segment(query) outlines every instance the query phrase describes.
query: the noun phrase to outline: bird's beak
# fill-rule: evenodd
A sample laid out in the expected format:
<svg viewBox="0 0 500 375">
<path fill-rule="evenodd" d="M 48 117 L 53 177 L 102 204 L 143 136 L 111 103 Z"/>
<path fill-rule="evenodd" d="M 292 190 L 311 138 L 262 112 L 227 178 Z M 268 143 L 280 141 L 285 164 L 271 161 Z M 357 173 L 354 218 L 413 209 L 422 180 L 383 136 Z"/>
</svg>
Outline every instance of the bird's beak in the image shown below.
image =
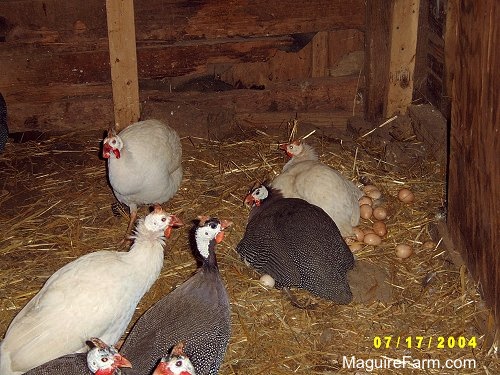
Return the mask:
<svg viewBox="0 0 500 375">
<path fill-rule="evenodd" d="M 116 354 L 114 357 L 114 363 L 116 367 L 123 368 L 132 368 L 132 365 L 130 361 L 126 358 L 120 354 Z"/>
<path fill-rule="evenodd" d="M 165 228 L 164 235 L 166 238 L 170 238 L 173 226 L 174 227 L 178 227 L 184 225 L 184 224 L 178 217 L 174 215 L 170 215 L 170 224 Z"/>
<path fill-rule="evenodd" d="M 169 370 L 167 366 L 167 362 L 161 361 L 155 369 L 153 373 L 153 375 L 163 375 L 168 374 L 168 370 Z"/>
<path fill-rule="evenodd" d="M 284 143 L 279 145 L 279 149 L 286 151 L 287 149 L 288 143 Z"/>
<path fill-rule="evenodd" d="M 252 204 L 257 204 L 257 200 L 254 198 L 252 194 L 249 194 L 245 197 L 244 202 L 244 203 L 250 206 L 254 205 Z"/>
<path fill-rule="evenodd" d="M 221 225 L 222 231 L 217 234 L 215 238 L 216 243 L 218 244 L 223 241 L 224 235 L 224 230 L 233 224 L 233 222 L 226 220 L 222 219 L 224 220 L 221 220 Z"/>
</svg>

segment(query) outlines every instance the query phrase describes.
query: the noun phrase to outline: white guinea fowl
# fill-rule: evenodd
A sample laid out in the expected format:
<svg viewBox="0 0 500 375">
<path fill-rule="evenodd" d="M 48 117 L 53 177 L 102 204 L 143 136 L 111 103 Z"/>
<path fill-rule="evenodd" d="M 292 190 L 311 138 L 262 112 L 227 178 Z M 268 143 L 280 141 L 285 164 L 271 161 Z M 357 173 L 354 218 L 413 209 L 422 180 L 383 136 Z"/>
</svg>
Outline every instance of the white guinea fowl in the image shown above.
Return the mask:
<svg viewBox="0 0 500 375">
<path fill-rule="evenodd" d="M 171 354 L 167 357 L 163 357 L 153 373 L 153 375 L 196 375 L 195 369 L 187 355 L 183 352 L 184 344 L 180 341 L 172 350 Z"/>
<path fill-rule="evenodd" d="M 35 367 L 67 354 L 86 351 L 86 341 L 88 337 L 98 337 L 112 345 L 121 337 L 131 319 L 139 301 L 157 279 L 163 265 L 165 236 L 169 236 L 171 227 L 182 224 L 175 216 L 165 213 L 160 206 L 156 206 L 154 211 L 137 222 L 133 245 L 128 252 L 106 251 L 99 251 L 87 254 L 62 267 L 49 278 L 41 289 L 16 316 L 10 325 L 0 346 L 0 375 L 21 374 Z"/>
<path fill-rule="evenodd" d="M 140 205 L 165 203 L 175 195 L 179 188 L 182 180 L 182 168 L 181 163 L 182 149 L 178 134 L 170 127 L 158 120 L 152 119 L 133 123 L 117 134 L 114 130 L 109 130 L 107 136 L 103 142 L 103 157 L 108 159 L 108 178 L 114 194 L 118 201 L 128 206 L 130 211 L 130 219 L 125 238 L 130 234 L 137 215 L 137 209 Z"/>
<path fill-rule="evenodd" d="M 353 236 L 353 227 L 359 223 L 359 204 L 358 200 L 363 194 L 352 181 L 348 180 L 337 171 L 318 160 L 318 155 L 311 146 L 299 140 L 290 143 L 281 145 L 280 148 L 284 149 L 291 158 L 283 167 L 282 173 L 275 177 L 271 184 L 274 188 L 279 189 L 285 198 L 300 198 L 322 208 L 335 222 L 343 237 Z"/>
</svg>

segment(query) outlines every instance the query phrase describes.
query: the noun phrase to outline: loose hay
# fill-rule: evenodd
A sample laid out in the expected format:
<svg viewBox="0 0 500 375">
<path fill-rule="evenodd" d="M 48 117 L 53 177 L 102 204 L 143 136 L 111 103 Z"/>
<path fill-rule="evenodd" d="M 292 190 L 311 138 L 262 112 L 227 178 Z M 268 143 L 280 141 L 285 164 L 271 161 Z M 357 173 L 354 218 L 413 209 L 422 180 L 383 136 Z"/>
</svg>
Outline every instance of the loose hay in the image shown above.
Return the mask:
<svg viewBox="0 0 500 375">
<path fill-rule="evenodd" d="M 287 139 L 287 134 L 280 137 L 256 131 L 225 140 L 183 138 L 183 164 L 185 173 L 180 192 L 163 207 L 188 222 L 203 213 L 231 220 L 235 223 L 218 249 L 219 266 L 232 300 L 232 337 L 220 374 L 319 374 L 364 373 L 368 368 L 355 370 L 343 367 L 343 357 L 367 359 L 402 359 L 405 355 L 420 359 L 477 359 L 476 370 L 429 369 L 421 373 L 438 374 L 455 373 L 488 374 L 500 373 L 500 366 L 475 324 L 475 317 L 485 310 L 473 282 L 451 263 L 442 245 L 425 251 L 421 244 L 430 238 L 429 225 L 437 221 L 444 190 L 444 178 L 441 169 L 431 162 L 415 164 L 403 175 L 386 170 L 381 153 L 365 142 L 369 137 L 354 142 L 313 135 L 306 140 L 315 146 L 322 160 L 356 182 L 361 177 L 367 178 L 381 190 L 390 215 L 386 221 L 388 233 L 380 246 L 364 246 L 356 257 L 380 266 L 389 272 L 394 297 L 391 303 L 375 302 L 341 306 L 297 292 L 299 298 L 315 300 L 317 310 L 294 309 L 278 289 L 267 290 L 258 282 L 259 276 L 241 262 L 235 248 L 244 231 L 249 210 L 242 203 L 243 196 L 254 182 L 271 178 L 280 172 L 285 160 L 277 145 Z M 105 162 L 98 157 L 101 135 L 94 132 L 76 132 L 71 134 L 51 136 L 42 140 L 9 145 L 0 158 L 0 219 L 2 223 L 0 230 L 0 331 L 3 335 L 13 317 L 39 289 L 43 283 L 55 270 L 83 254 L 102 249 L 115 250 L 127 226 L 127 217 L 114 217 L 110 208 L 115 201 L 106 180 Z M 159 279 L 139 305 L 133 321 L 153 303 L 189 277 L 196 267 L 188 246 L 188 225 L 175 231 L 167 243 L 164 268 Z M 435 342 L 440 337 L 477 337 L 477 347 L 437 349 Z M 398 260 L 394 254 L 395 245 L 403 242 L 412 245 L 415 252 L 408 260 Z M 404 205 L 395 198 L 402 186 L 410 186 L 417 198 L 412 205 Z M 424 348 L 407 348 L 405 338 L 424 336 Z M 390 348 L 374 346 L 375 337 L 393 336 Z M 411 369 L 392 368 L 373 371 L 385 374 L 413 373 Z M 371 221 L 363 220 L 361 226 L 369 226 Z M 402 338 L 399 347 L 395 347 L 396 338 Z M 139 214 L 147 214 L 144 207 Z"/>
</svg>

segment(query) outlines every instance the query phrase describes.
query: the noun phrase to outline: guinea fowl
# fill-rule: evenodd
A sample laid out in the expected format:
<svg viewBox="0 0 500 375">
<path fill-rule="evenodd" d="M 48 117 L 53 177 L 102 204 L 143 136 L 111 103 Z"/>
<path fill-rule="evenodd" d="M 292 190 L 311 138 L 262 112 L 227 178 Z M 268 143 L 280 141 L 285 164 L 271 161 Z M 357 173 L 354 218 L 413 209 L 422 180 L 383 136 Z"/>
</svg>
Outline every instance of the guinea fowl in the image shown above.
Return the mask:
<svg viewBox="0 0 500 375">
<path fill-rule="evenodd" d="M 98 338 L 91 338 L 89 341 L 94 345 L 86 354 L 80 353 L 68 355 L 52 360 L 25 373 L 25 375 L 52 375 L 56 374 L 75 375 L 87 375 L 91 374 L 100 375 L 116 375 L 120 374 L 119 368 L 128 367 L 132 366 L 130 362 L 117 351 L 115 347 L 108 345 Z"/>
<path fill-rule="evenodd" d="M 121 348 L 121 352 L 133 362 L 134 368 L 125 373 L 139 375 L 151 373 L 160 359 L 168 354 L 173 346 L 181 341 L 185 343 L 185 352 L 189 357 L 198 375 L 213 375 L 217 374 L 225 354 L 230 336 L 230 307 L 228 295 L 218 269 L 214 246 L 223 239 L 224 234 L 223 230 L 232 223 L 214 218 L 200 217 L 200 224 L 194 228 L 194 238 L 198 252 L 201 257 L 201 265 L 194 275 L 160 300 L 141 316 L 132 329 Z"/>
<path fill-rule="evenodd" d="M 0 346 L 0 375 L 20 374 L 49 361 L 67 354 L 87 351 L 85 343 L 88 337 L 100 337 L 103 341 L 114 345 L 124 332 L 133 315 L 139 301 L 157 279 L 163 266 L 165 234 L 168 238 L 172 226 L 182 224 L 177 218 L 164 212 L 158 205 L 153 212 L 137 222 L 133 245 L 128 252 L 106 251 L 99 251 L 87 254 L 67 264 L 53 274 L 46 282 L 42 288 L 17 315 L 11 323 Z"/>
<path fill-rule="evenodd" d="M 286 289 L 292 287 L 302 288 L 317 296 L 331 300 L 341 304 L 348 304 L 353 298 L 347 279 L 347 272 L 354 267 L 354 258 L 333 220 L 320 208 L 299 198 L 284 198 L 279 190 L 263 185 L 254 189 L 245 197 L 245 203 L 252 205 L 244 236 L 235 249 L 243 259 L 260 273 L 269 275 L 275 280 L 275 287 Z"/>
<path fill-rule="evenodd" d="M 120 203 L 129 207 L 130 213 L 130 219 L 125 238 L 127 240 L 136 219 L 138 206 L 149 204 L 163 204 L 173 197 L 178 190 L 182 180 L 182 168 L 181 163 L 182 149 L 178 134 L 172 128 L 157 120 L 151 119 L 130 124 L 118 134 L 112 129 L 108 131 L 107 137 L 103 140 L 103 157 L 107 159 L 109 181 L 115 196 Z"/>
<path fill-rule="evenodd" d="M 153 373 L 153 375 L 196 375 L 194 368 L 189 358 L 185 354 L 183 350 L 184 344 L 180 342 L 173 348 L 171 354 L 167 357 L 163 357 Z"/>
<path fill-rule="evenodd" d="M 359 223 L 360 214 L 359 209 L 359 199 L 363 194 L 352 181 L 348 180 L 337 171 L 318 160 L 318 155 L 311 146 L 299 140 L 279 146 L 284 149 L 291 158 L 284 166 L 281 174 L 275 177 L 270 186 L 280 190 L 285 198 L 300 198 L 320 207 L 334 220 L 343 237 L 353 236 L 353 227 Z"/>
</svg>

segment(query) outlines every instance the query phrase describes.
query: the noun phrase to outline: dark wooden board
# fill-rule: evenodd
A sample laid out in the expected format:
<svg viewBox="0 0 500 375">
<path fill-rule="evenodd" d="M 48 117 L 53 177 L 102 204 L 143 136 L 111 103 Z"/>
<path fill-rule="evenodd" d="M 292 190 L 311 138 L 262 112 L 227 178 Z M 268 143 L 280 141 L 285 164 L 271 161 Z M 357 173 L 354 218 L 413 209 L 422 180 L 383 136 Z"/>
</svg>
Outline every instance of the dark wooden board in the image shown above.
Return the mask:
<svg viewBox="0 0 500 375">
<path fill-rule="evenodd" d="M 447 55 L 451 57 L 446 63 L 453 66 L 450 147 L 447 227 L 455 245 L 461 252 L 470 271 L 479 283 L 479 289 L 496 316 L 497 328 L 500 329 L 500 253 L 497 248 L 500 240 L 499 222 L 500 202 L 500 161 L 499 157 L 500 143 L 498 128 L 500 121 L 500 76 L 496 71 L 500 63 L 500 51 L 497 47 L 500 42 L 500 3 L 496 0 L 487 0 L 479 2 L 453 2 L 456 7 L 456 24 L 446 26 L 456 30 L 453 34 L 459 39 L 449 45 L 457 47 Z"/>
<path fill-rule="evenodd" d="M 215 39 L 233 37 L 251 37 L 274 36 L 330 30 L 342 28 L 363 28 L 365 23 L 365 2 L 361 0 L 318 0 L 313 2 L 294 0 L 289 1 L 239 0 L 229 2 L 221 1 L 150 0 L 135 2 L 137 40 L 157 40 L 174 42 L 186 40 Z M 4 17 L 7 31 L 6 36 L 8 40 L 22 42 L 65 42 L 85 39 L 89 41 L 107 36 L 105 2 L 101 0 L 71 1 L 49 0 L 2 0 L 0 4 L 0 16 Z"/>
</svg>

